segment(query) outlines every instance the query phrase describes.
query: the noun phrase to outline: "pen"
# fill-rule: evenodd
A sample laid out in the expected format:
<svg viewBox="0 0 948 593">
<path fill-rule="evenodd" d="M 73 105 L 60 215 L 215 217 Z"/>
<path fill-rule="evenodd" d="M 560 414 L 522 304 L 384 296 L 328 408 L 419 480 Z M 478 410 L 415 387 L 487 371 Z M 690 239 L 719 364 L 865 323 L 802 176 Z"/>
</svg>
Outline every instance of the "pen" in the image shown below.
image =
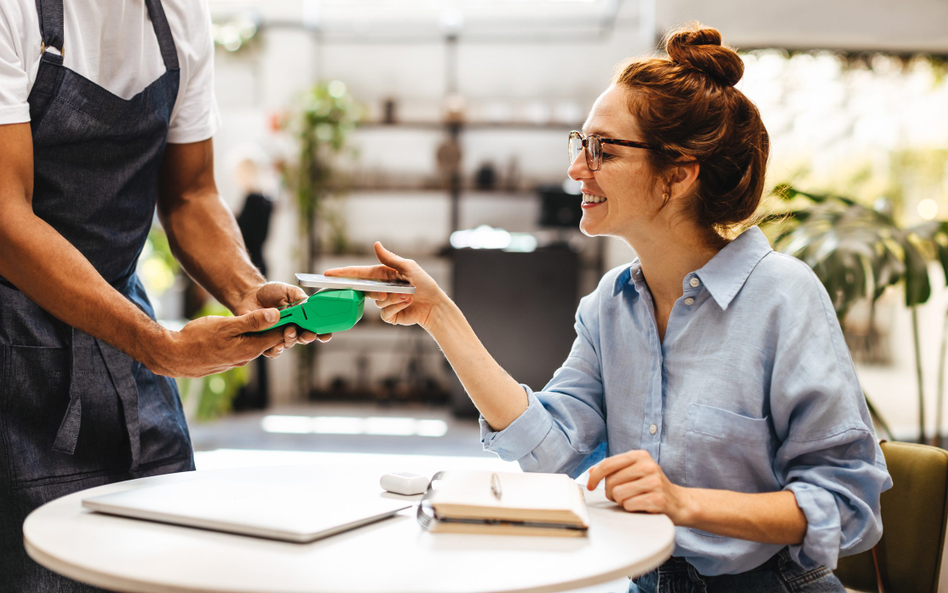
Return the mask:
<svg viewBox="0 0 948 593">
<path fill-rule="evenodd" d="M 499 476 L 494 472 L 491 477 L 491 490 L 494 496 L 499 500 L 501 499 L 502 495 L 502 490 L 500 481 Z"/>
</svg>

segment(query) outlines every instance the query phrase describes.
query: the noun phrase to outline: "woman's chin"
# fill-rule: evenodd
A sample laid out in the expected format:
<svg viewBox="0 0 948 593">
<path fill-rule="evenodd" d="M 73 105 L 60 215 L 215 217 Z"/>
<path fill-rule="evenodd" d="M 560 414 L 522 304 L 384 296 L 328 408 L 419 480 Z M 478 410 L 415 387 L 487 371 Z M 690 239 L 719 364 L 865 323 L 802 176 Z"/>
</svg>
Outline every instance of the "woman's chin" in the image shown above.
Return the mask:
<svg viewBox="0 0 948 593">
<path fill-rule="evenodd" d="M 590 237 L 598 236 L 603 234 L 603 221 L 601 218 L 594 215 L 590 215 L 584 212 L 579 224 L 579 228 L 582 233 Z"/>
</svg>

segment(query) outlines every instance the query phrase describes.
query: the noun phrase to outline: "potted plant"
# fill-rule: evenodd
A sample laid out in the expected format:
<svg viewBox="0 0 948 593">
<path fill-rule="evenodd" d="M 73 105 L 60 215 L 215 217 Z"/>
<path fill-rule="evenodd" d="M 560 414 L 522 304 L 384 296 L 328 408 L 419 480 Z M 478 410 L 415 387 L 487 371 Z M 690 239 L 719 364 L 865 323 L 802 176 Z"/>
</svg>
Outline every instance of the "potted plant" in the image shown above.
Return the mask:
<svg viewBox="0 0 948 593">
<path fill-rule="evenodd" d="M 828 292 L 841 323 L 853 304 L 862 299 L 870 299 L 871 310 L 888 287 L 903 284 L 906 306 L 911 309 L 919 404 L 919 441 L 925 442 L 925 411 L 917 307 L 929 299 L 931 292 L 928 264 L 934 258 L 940 263 L 948 280 L 948 222 L 930 221 L 910 227 L 902 227 L 886 212 L 865 206 L 848 197 L 805 192 L 788 185 L 777 186 L 774 193 L 789 206 L 804 199 L 806 206 L 770 216 L 764 223 L 777 225 L 774 249 L 793 255 L 810 265 Z M 937 411 L 940 420 L 943 398 L 942 390 L 947 332 L 943 331 Z M 867 396 L 867 402 L 874 417 L 891 437 L 890 430 Z M 940 431 L 936 428 L 936 439 L 940 439 Z"/>
</svg>

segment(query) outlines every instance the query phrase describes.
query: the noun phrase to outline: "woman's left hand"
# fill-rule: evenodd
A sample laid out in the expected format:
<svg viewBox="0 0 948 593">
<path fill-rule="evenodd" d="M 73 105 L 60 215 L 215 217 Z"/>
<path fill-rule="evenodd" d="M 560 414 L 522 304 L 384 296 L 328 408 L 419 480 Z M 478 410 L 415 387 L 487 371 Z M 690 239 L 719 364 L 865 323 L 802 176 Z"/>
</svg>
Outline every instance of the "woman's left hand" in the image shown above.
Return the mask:
<svg viewBox="0 0 948 593">
<path fill-rule="evenodd" d="M 605 459 L 590 470 L 587 488 L 593 491 L 604 478 L 606 496 L 627 511 L 633 512 L 664 513 L 677 525 L 686 524 L 690 500 L 688 489 L 671 483 L 665 475 L 660 466 L 653 460 L 648 452 L 641 450 L 634 450 Z"/>
</svg>

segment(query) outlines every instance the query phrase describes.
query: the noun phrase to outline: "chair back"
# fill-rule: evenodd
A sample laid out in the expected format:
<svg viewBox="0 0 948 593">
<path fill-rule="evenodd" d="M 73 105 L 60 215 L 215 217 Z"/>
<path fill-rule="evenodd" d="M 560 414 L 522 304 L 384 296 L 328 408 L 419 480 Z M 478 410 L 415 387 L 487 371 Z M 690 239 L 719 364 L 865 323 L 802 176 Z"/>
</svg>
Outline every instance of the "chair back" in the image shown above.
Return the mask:
<svg viewBox="0 0 948 593">
<path fill-rule="evenodd" d="M 948 516 L 948 451 L 936 447 L 900 442 L 883 442 L 881 446 L 893 481 L 893 487 L 881 495 L 881 511 L 883 523 L 883 536 L 876 549 L 882 583 L 886 593 L 936 593 L 938 589 Z M 871 550 L 856 555 L 840 558 L 835 573 L 846 588 L 863 591 L 878 591 Z"/>
</svg>

